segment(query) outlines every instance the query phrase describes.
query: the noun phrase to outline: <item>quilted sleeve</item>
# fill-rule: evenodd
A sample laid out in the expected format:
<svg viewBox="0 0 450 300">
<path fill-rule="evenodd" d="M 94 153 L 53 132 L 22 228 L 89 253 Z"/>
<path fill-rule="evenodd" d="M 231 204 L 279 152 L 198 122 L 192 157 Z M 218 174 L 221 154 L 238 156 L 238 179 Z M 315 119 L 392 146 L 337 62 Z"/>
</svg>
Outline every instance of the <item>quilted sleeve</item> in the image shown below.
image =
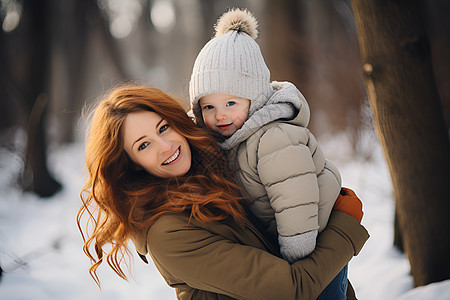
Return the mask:
<svg viewBox="0 0 450 300">
<path fill-rule="evenodd" d="M 316 172 L 316 167 L 312 158 L 313 154 L 308 146 L 309 136 L 309 130 L 286 124 L 282 124 L 271 128 L 261 136 L 259 143 L 257 168 L 260 179 L 265 187 L 272 207 L 275 213 L 278 234 L 284 236 L 290 236 L 318 229 L 318 213 L 319 189 Z"/>
</svg>

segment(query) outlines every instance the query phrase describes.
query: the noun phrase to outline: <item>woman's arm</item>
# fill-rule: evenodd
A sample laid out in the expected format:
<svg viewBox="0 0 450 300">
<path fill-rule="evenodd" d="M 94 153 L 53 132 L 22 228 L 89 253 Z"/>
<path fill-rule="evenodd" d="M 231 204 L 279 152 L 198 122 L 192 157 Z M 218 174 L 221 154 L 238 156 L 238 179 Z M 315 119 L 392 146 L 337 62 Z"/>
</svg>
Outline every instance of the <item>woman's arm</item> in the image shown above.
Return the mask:
<svg viewBox="0 0 450 300">
<path fill-rule="evenodd" d="M 148 234 L 148 245 L 151 255 L 162 274 L 168 281 L 184 283 L 193 288 L 226 295 L 238 299 L 309 299 L 316 298 L 327 285 L 353 256 L 359 252 L 368 237 L 367 231 L 353 218 L 343 213 L 334 212 L 327 227 L 319 237 L 316 249 L 311 255 L 291 265 L 285 261 L 261 249 L 241 244 L 214 233 L 202 227 L 191 224 L 187 224 L 185 219 L 174 216 L 162 218 L 151 227 Z"/>
</svg>

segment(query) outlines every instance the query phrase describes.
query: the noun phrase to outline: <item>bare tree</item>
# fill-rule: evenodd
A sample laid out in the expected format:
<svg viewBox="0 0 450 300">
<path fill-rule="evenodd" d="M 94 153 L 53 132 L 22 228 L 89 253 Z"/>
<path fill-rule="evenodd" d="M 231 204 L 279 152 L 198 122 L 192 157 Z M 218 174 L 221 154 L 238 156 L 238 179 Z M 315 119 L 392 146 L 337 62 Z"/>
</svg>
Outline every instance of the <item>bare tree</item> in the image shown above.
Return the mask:
<svg viewBox="0 0 450 300">
<path fill-rule="evenodd" d="M 22 11 L 19 24 L 13 32 L 0 31 L 0 61 L 3 68 L 0 74 L 0 98 L 5 109 L 0 114 L 0 129 L 16 126 L 26 127 L 27 143 L 25 151 L 25 165 L 20 181 L 22 189 L 32 191 L 43 197 L 50 197 L 61 188 L 60 184 L 50 173 L 47 167 L 47 149 L 49 140 L 60 142 L 71 142 L 73 138 L 73 125 L 81 110 L 88 75 L 94 71 L 85 67 L 88 56 L 97 64 L 107 64 L 112 72 L 108 73 L 111 77 L 126 78 L 122 58 L 118 50 L 117 44 L 108 29 L 106 20 L 100 11 L 96 0 L 82 1 L 69 0 L 65 1 L 48 0 L 42 1 L 22 0 L 20 4 Z M 87 53 L 88 46 L 94 43 L 98 43 L 101 54 L 96 57 L 91 53 Z M 49 114 L 56 118 L 56 126 L 52 127 L 53 136 L 49 136 Z M 99 75 L 95 73 L 91 78 Z M 59 139 L 54 137 L 59 135 Z"/>
<path fill-rule="evenodd" d="M 53 20 L 51 24 L 53 29 L 49 34 L 52 41 L 51 58 L 52 72 L 49 85 L 50 92 L 51 111 L 56 120 L 56 124 L 58 129 L 52 138 L 58 143 L 68 143 L 74 141 L 74 125 L 80 116 L 81 107 L 85 101 L 84 97 L 88 88 L 86 82 L 99 76 L 97 72 L 100 65 L 107 64 L 109 68 L 108 75 L 112 77 L 116 76 L 120 79 L 131 77 L 126 70 L 124 61 L 117 42 L 110 33 L 106 16 L 102 13 L 97 0 L 87 0 L 83 1 L 71 0 L 60 1 L 52 0 L 51 14 Z M 93 43 L 97 43 L 97 48 L 101 51 L 100 55 L 92 52 Z M 92 63 L 93 59 L 97 63 Z"/>
<path fill-rule="evenodd" d="M 447 187 L 450 182 L 450 145 L 449 138 L 443 118 L 432 68 L 429 43 L 422 17 L 424 9 L 422 1 L 351 0 L 358 29 L 360 47 L 367 90 L 374 116 L 375 127 L 387 161 L 392 179 L 395 193 L 397 221 L 399 237 L 408 256 L 414 281 L 417 286 L 450 278 L 450 237 L 448 233 L 450 222 L 448 215 L 450 204 Z"/>
<path fill-rule="evenodd" d="M 51 43 L 49 31 L 51 30 L 49 19 L 51 21 L 51 0 L 37 2 L 35 1 L 23 1 L 23 13 L 22 24 L 18 31 L 22 38 L 19 40 L 23 62 L 22 68 L 15 66 L 22 73 L 16 74 L 18 77 L 18 83 L 25 100 L 25 108 L 27 116 L 27 136 L 28 138 L 25 162 L 25 169 L 22 183 L 25 189 L 31 190 L 39 195 L 44 197 L 53 195 L 61 186 L 50 174 L 47 167 L 46 151 L 47 147 L 46 134 L 45 127 L 49 101 L 48 87 L 48 83 L 50 69 L 50 53 Z M 14 73 L 18 73 L 17 70 L 9 70 Z"/>
</svg>

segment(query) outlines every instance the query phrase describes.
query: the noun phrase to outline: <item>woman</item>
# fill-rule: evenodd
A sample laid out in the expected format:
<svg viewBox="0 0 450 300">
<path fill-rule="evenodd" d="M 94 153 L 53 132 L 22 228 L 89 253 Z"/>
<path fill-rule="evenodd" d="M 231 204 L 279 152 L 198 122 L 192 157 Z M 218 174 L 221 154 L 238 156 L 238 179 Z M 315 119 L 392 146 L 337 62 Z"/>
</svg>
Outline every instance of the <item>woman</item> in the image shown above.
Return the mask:
<svg viewBox="0 0 450 300">
<path fill-rule="evenodd" d="M 175 288 L 179 299 L 312 299 L 317 297 L 323 289 L 362 247 L 368 237 L 367 232 L 358 222 L 362 216 L 361 204 L 352 191 L 347 190 L 348 195 L 339 197 L 335 204 L 339 210 L 332 213 L 328 226 L 319 237 L 315 251 L 308 257 L 291 265 L 279 257 L 279 251 L 252 222 L 252 217 L 240 203 L 239 191 L 228 172 L 215 140 L 194 124 L 176 100 L 158 89 L 133 86 L 115 88 L 101 103 L 94 112 L 92 125 L 86 147 L 86 161 L 89 177 L 81 193 L 83 204 L 78 214 L 77 222 L 85 241 L 84 250 L 93 263 L 89 271 L 99 285 L 96 270 L 104 258 L 103 246 L 110 243 L 112 247 L 106 255 L 106 260 L 111 268 L 122 278 L 127 278 L 120 265 L 124 257 L 131 254 L 126 247 L 128 239 L 132 239 L 141 258 L 149 253 L 158 269 L 168 284 Z M 86 213 L 93 228 L 86 239 L 81 226 L 82 218 Z M 355 296 L 349 284 L 348 299 Z M 91 254 L 92 245 L 96 255 Z"/>
</svg>

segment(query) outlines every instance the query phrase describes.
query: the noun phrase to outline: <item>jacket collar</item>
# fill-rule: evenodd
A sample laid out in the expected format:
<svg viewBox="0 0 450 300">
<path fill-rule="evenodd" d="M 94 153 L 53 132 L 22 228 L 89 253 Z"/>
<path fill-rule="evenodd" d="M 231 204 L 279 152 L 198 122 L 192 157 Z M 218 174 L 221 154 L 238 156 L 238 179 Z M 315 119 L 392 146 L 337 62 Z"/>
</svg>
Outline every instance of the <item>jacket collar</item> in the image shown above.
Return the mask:
<svg viewBox="0 0 450 300">
<path fill-rule="evenodd" d="M 148 263 L 148 262 L 145 256 L 148 252 L 147 245 L 147 238 L 148 230 L 151 228 L 150 227 L 139 229 L 134 229 L 130 237 L 140 258 L 146 263 Z"/>
</svg>

